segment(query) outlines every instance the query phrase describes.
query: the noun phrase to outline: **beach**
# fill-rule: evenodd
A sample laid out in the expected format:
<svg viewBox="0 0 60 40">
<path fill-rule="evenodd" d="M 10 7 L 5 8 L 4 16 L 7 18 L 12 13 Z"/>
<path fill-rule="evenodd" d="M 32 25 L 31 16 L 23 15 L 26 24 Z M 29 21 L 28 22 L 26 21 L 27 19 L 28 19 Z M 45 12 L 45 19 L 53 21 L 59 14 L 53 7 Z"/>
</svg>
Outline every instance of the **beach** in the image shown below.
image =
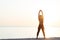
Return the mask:
<svg viewBox="0 0 60 40">
<path fill-rule="evenodd" d="M 48 39 L 41 38 L 35 39 L 37 38 L 19 38 L 15 39 L 17 38 L 13 39 L 0 39 L 1 40 L 60 40 L 60 37 L 54 37 L 50 38 L 46 38 Z"/>
</svg>

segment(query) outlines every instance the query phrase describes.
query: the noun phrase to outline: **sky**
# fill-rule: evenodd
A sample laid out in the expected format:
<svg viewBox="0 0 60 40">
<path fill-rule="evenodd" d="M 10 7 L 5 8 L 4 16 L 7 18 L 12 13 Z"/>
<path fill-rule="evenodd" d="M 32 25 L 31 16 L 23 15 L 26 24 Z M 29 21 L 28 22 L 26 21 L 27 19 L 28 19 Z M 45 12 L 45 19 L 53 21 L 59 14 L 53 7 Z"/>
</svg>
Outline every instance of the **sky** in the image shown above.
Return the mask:
<svg viewBox="0 0 60 40">
<path fill-rule="evenodd" d="M 60 4 L 59 6 L 60 2 L 59 0 L 0 0 L 0 26 L 37 26 L 38 24 L 38 12 L 40 9 L 43 10 L 44 16 L 44 21 L 45 25 L 50 26 L 60 26 L 60 17 L 59 19 L 60 15 L 60 11 L 59 13 L 60 9 Z"/>
</svg>

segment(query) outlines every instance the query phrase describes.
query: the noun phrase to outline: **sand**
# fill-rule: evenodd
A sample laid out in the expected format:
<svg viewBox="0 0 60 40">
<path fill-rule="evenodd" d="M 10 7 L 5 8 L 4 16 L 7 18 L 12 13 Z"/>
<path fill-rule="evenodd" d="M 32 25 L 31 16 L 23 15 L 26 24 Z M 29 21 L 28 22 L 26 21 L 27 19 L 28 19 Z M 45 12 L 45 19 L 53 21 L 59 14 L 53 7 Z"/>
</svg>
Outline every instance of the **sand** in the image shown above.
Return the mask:
<svg viewBox="0 0 60 40">
<path fill-rule="evenodd" d="M 44 38 L 37 38 L 39 39 L 33 38 L 16 38 L 12 39 L 0 39 L 1 40 L 44 40 Z M 60 40 L 60 37 L 53 37 L 51 38 L 46 38 L 46 40 Z"/>
</svg>

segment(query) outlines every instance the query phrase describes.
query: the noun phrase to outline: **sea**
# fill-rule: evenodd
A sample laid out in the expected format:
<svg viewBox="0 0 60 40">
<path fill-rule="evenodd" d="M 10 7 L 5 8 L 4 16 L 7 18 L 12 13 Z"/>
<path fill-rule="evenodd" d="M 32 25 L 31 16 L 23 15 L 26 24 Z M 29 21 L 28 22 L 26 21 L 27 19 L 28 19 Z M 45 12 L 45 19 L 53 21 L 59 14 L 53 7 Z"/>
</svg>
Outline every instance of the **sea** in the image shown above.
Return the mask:
<svg viewBox="0 0 60 40">
<path fill-rule="evenodd" d="M 10 26 L 12 27 L 0 27 L 0 39 L 4 39 L 17 38 L 36 38 L 36 34 L 37 34 L 38 27 L 21 27 L 23 26 L 18 27 L 14 27 Z M 47 28 L 46 26 L 45 31 L 46 37 L 60 37 L 60 27 L 49 27 Z M 41 37 L 43 37 L 43 35 L 42 31 L 40 31 L 39 35 L 39 39 Z"/>
</svg>

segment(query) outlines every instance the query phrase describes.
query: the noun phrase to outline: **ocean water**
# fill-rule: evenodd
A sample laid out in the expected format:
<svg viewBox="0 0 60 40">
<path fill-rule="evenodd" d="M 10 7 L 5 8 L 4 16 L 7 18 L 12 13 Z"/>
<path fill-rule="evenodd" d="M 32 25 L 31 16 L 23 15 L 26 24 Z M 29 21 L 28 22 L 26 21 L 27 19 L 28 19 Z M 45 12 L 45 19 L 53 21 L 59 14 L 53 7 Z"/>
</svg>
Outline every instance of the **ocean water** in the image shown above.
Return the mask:
<svg viewBox="0 0 60 40">
<path fill-rule="evenodd" d="M 0 27 L 0 39 L 4 39 L 13 38 L 36 38 L 37 28 L 38 27 Z M 60 37 L 60 26 L 59 28 L 55 27 L 56 28 L 52 27 L 48 27 L 50 28 L 45 28 L 45 31 L 46 37 Z M 40 31 L 39 36 L 39 37 L 43 37 L 42 31 Z"/>
</svg>

